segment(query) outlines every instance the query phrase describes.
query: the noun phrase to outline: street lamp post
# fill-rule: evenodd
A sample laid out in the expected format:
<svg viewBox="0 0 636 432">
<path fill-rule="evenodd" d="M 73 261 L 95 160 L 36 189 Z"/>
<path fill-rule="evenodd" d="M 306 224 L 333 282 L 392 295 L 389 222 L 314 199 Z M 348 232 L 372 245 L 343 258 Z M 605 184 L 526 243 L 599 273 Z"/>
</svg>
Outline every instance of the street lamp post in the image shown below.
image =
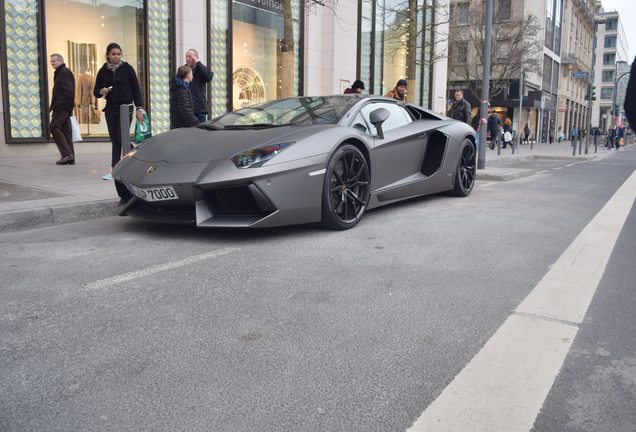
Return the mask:
<svg viewBox="0 0 636 432">
<path fill-rule="evenodd" d="M 480 115 L 480 132 L 481 129 L 487 121 L 488 107 L 488 101 L 490 81 L 491 42 L 492 30 L 493 0 L 486 0 L 486 22 L 484 48 L 483 58 L 484 58 Z M 479 147 L 477 169 L 485 169 L 485 159 L 486 153 L 485 149 L 486 145 L 486 137 L 487 133 L 479 133 L 480 144 Z"/>
</svg>

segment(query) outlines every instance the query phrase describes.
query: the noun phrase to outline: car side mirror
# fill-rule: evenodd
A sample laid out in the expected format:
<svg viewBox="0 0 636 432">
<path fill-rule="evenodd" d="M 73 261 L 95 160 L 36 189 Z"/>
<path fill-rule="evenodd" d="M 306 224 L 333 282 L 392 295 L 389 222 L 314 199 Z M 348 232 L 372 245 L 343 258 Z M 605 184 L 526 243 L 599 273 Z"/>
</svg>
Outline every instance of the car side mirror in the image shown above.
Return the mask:
<svg viewBox="0 0 636 432">
<path fill-rule="evenodd" d="M 378 138 L 383 139 L 384 137 L 382 127 L 382 123 L 389 117 L 390 113 L 387 109 L 383 108 L 378 108 L 370 113 L 369 119 L 371 124 L 373 124 L 376 129 L 378 133 Z"/>
</svg>

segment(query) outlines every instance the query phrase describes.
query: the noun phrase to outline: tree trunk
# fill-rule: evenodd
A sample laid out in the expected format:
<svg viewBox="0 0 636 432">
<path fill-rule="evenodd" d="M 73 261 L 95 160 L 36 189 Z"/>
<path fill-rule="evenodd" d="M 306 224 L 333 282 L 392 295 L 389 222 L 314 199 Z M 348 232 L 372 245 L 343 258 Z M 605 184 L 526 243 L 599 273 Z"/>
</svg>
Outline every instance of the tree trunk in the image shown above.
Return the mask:
<svg viewBox="0 0 636 432">
<path fill-rule="evenodd" d="M 407 80 L 407 88 L 406 101 L 413 103 L 416 101 L 417 87 L 416 82 L 417 66 L 417 0 L 408 0 L 408 18 L 409 16 L 408 27 L 406 62 L 407 68 L 405 72 L 405 76 Z"/>
<path fill-rule="evenodd" d="M 292 5 L 291 0 L 284 0 L 282 1 L 284 12 L 284 35 L 281 47 L 281 56 L 282 56 L 280 80 L 280 98 L 290 97 L 295 95 L 294 68 L 295 59 L 294 52 L 294 44 L 292 10 Z"/>
</svg>

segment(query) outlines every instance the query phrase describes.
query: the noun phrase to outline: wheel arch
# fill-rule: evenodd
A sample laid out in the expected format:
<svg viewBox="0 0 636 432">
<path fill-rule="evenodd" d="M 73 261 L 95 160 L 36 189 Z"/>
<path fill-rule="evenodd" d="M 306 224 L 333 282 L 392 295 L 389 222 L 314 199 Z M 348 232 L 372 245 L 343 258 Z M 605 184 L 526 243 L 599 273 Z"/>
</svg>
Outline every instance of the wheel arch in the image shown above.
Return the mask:
<svg viewBox="0 0 636 432">
<path fill-rule="evenodd" d="M 372 171 L 372 166 L 370 156 L 370 152 L 367 146 L 361 141 L 357 139 L 353 138 L 348 138 L 339 144 L 334 150 L 334 151 L 344 145 L 349 144 L 355 146 L 362 153 L 365 158 L 367 162 L 368 168 L 370 174 Z"/>
</svg>

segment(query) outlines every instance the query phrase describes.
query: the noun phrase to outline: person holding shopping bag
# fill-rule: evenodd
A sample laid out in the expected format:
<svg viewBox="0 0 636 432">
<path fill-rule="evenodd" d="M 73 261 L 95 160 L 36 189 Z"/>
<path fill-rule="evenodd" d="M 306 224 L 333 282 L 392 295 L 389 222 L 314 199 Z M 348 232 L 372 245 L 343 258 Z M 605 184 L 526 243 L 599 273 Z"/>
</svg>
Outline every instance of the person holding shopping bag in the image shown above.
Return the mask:
<svg viewBox="0 0 636 432">
<path fill-rule="evenodd" d="M 132 119 L 132 107 L 133 103 L 137 110 L 136 115 L 138 121 L 143 123 L 143 104 L 140 86 L 134 68 L 122 59 L 122 50 L 119 44 L 113 42 L 107 46 L 106 55 L 107 62 L 102 66 L 97 75 L 93 92 L 96 98 L 106 98 L 106 105 L 103 110 L 105 114 L 109 136 L 112 144 L 112 150 L 111 169 L 120 161 L 122 146 L 120 124 L 120 105 L 129 105 L 129 115 L 128 124 Z M 105 180 L 112 180 L 112 175 L 109 173 L 101 177 Z"/>
</svg>

